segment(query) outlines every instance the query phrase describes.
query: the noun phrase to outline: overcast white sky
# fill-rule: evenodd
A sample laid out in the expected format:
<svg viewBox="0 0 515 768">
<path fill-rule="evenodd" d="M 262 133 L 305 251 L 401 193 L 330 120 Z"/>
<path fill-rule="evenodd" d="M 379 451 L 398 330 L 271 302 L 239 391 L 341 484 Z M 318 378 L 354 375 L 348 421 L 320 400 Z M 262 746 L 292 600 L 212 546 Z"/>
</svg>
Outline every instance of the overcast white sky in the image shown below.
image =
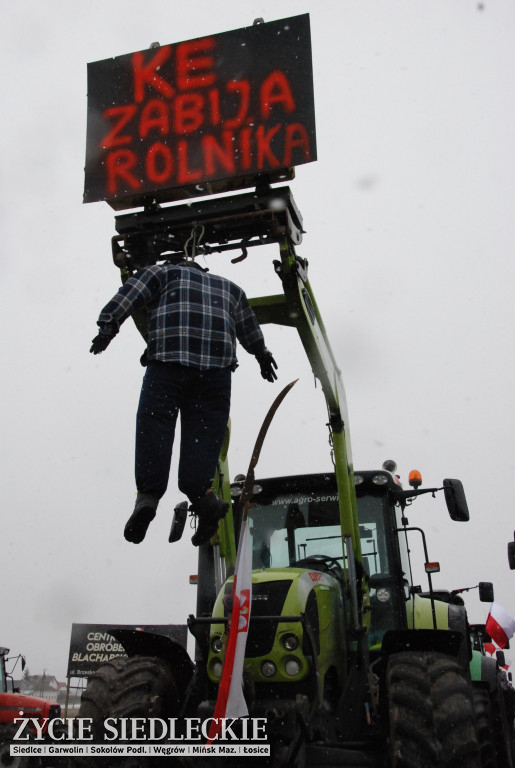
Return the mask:
<svg viewBox="0 0 515 768">
<path fill-rule="evenodd" d="M 346 386 L 355 468 L 372 469 L 393 457 L 405 482 L 412 467 L 421 470 L 426 486 L 440 485 L 445 476 L 463 480 L 472 517 L 468 525 L 450 522 L 442 497 L 419 499 L 410 512 L 410 523 L 426 528 L 431 558 L 442 562 L 434 586 L 456 588 L 493 580 L 498 601 L 515 617 L 515 575 L 507 567 L 506 545 L 515 528 L 512 492 L 515 481 L 514 259 L 515 7 L 510 0 L 294 0 L 238 1 L 105 0 L 0 0 L 2 20 L 0 31 L 2 130 L 1 154 L 2 340 L 2 421 L 1 644 L 26 655 L 30 670 L 65 677 L 72 622 L 180 624 L 195 607 L 195 589 L 187 583 L 197 555 L 188 536 L 173 546 L 167 543 L 172 508 L 179 499 L 174 462 L 169 490 L 142 546 L 128 545 L 121 532 L 134 503 L 133 460 L 134 418 L 143 370 L 138 363 L 144 344 L 129 322 L 104 355 L 95 358 L 88 352 L 99 310 L 117 289 L 119 277 L 109 254 L 115 214 L 106 203 L 82 204 L 87 102 L 86 63 L 146 48 L 153 42 L 171 43 L 250 25 L 257 16 L 269 21 L 310 12 L 319 161 L 300 167 L 291 186 L 307 232 L 298 253 L 309 260 L 311 280 Z M 258 469 L 263 476 L 330 469 L 325 407 L 298 342 L 290 329 L 263 329 L 280 368 L 275 387 L 261 379 L 256 363 L 242 352 L 233 384 L 231 474 L 245 472 L 261 421 L 280 386 L 300 376 L 271 427 Z M 241 283 L 249 296 L 280 292 L 270 254 L 253 249 L 247 263 L 232 267 L 229 254 L 210 256 L 207 265 Z M 467 600 L 471 622 L 485 620 L 488 608 L 472 592 Z"/>
</svg>

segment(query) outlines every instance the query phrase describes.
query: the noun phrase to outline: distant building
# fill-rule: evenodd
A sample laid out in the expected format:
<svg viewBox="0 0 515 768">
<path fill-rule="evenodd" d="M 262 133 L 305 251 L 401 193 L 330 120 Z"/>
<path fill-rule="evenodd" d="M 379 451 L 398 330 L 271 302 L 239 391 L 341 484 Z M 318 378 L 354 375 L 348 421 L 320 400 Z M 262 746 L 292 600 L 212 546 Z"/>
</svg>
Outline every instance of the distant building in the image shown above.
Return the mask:
<svg viewBox="0 0 515 768">
<path fill-rule="evenodd" d="M 41 675 L 27 675 L 22 680 L 14 681 L 14 686 L 20 689 L 20 694 L 35 696 L 56 703 L 61 703 L 60 699 L 65 696 L 66 687 L 66 683 L 59 682 L 53 675 L 45 674 Z"/>
</svg>

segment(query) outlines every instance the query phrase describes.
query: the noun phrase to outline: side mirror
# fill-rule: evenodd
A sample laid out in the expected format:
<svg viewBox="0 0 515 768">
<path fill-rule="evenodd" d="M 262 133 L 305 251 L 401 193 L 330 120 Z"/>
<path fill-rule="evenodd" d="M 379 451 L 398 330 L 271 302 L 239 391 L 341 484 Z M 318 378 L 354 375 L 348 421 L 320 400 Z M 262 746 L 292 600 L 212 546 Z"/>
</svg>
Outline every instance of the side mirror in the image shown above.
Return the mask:
<svg viewBox="0 0 515 768">
<path fill-rule="evenodd" d="M 494 602 L 494 590 L 492 582 L 479 582 L 478 586 L 479 594 L 479 600 L 482 602 L 486 602 L 490 603 Z"/>
<path fill-rule="evenodd" d="M 451 519 L 460 522 L 469 522 L 470 516 L 463 486 L 460 480 L 454 479 L 444 479 L 443 484 L 446 503 Z"/>
<path fill-rule="evenodd" d="M 508 543 L 508 559 L 509 567 L 511 570 L 515 570 L 515 541 Z M 515 532 L 514 534 L 514 539 L 515 537 Z"/>
<path fill-rule="evenodd" d="M 171 543 L 178 541 L 182 537 L 188 513 L 188 501 L 182 501 L 175 506 L 170 533 L 168 541 Z"/>
<path fill-rule="evenodd" d="M 503 667 L 506 665 L 505 656 L 504 652 L 502 651 L 497 651 L 496 654 L 496 660 L 499 667 Z"/>
</svg>

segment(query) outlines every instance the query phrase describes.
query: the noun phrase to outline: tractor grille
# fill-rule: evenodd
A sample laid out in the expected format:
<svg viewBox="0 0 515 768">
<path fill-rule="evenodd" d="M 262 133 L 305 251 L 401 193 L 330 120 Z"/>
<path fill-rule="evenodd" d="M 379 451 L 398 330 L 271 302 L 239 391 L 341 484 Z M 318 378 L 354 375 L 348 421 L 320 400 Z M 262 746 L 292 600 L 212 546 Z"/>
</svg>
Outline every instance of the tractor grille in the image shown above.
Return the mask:
<svg viewBox="0 0 515 768">
<path fill-rule="evenodd" d="M 253 584 L 252 593 L 251 617 L 245 655 L 249 658 L 258 657 L 268 654 L 272 649 L 278 625 L 278 621 L 253 621 L 253 617 L 264 616 L 281 616 L 285 600 L 293 580 L 280 580 L 263 583 Z"/>
</svg>

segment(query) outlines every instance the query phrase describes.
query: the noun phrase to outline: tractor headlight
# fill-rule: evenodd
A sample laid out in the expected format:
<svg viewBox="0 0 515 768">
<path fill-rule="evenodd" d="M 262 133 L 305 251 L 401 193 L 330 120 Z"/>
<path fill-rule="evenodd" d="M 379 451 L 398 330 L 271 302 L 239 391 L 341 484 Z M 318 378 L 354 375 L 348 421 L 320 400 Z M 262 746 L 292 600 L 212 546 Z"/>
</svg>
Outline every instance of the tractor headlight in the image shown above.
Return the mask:
<svg viewBox="0 0 515 768">
<path fill-rule="evenodd" d="M 276 673 L 277 669 L 275 664 L 271 661 L 264 661 L 261 666 L 261 672 L 264 677 L 269 678 L 273 677 Z"/>
<path fill-rule="evenodd" d="M 384 587 L 379 587 L 376 592 L 376 597 L 379 602 L 384 603 L 388 602 L 389 601 L 391 597 L 390 590 Z"/>
<path fill-rule="evenodd" d="M 222 638 L 221 636 L 214 636 L 211 642 L 211 648 L 213 652 L 217 654 L 221 652 L 223 647 L 223 643 Z"/>
<path fill-rule="evenodd" d="M 287 675 L 292 677 L 297 675 L 300 671 L 301 667 L 299 662 L 295 659 L 288 659 L 285 664 L 285 671 Z"/>
<path fill-rule="evenodd" d="M 222 662 L 218 660 L 217 660 L 212 663 L 211 668 L 212 673 L 214 677 L 219 678 L 221 677 L 222 671 Z"/>
<path fill-rule="evenodd" d="M 297 648 L 299 644 L 299 640 L 297 636 L 293 634 L 285 634 L 281 639 L 282 644 L 284 648 L 288 651 L 292 652 Z"/>
<path fill-rule="evenodd" d="M 384 474 L 377 474 L 372 478 L 372 482 L 377 485 L 383 485 L 387 484 L 389 480 L 388 475 Z"/>
</svg>

